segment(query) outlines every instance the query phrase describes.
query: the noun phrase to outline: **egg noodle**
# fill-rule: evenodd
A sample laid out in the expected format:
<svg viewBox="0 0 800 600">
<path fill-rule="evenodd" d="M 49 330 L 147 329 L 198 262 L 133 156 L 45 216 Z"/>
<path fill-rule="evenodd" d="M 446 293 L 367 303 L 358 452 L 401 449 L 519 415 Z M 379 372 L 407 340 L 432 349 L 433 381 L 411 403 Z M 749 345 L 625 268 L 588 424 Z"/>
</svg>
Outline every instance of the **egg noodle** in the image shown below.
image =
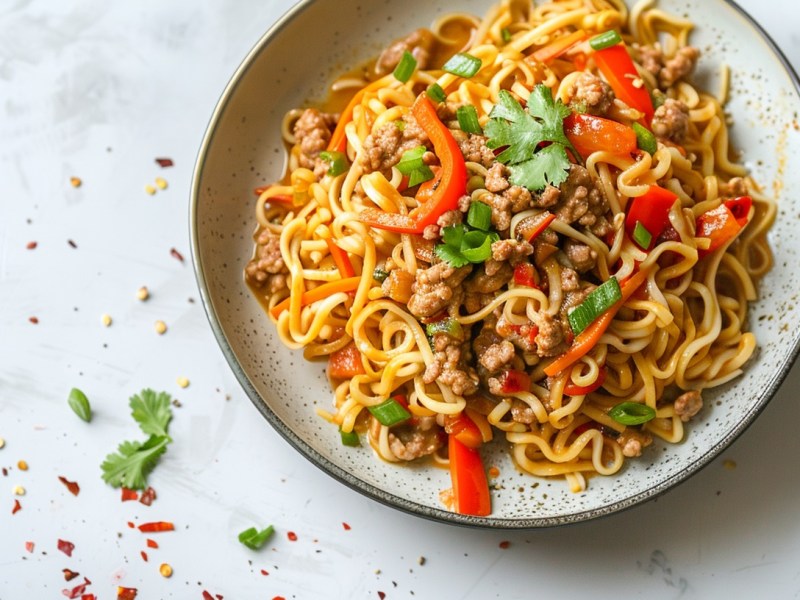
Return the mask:
<svg viewBox="0 0 800 600">
<path fill-rule="evenodd" d="M 724 65 L 717 96 L 692 87 L 689 72 L 667 73 L 688 46 L 692 22 L 665 13 L 648 0 L 628 9 L 622 0 L 563 0 L 540 4 L 503 0 L 480 19 L 460 12 L 442 17 L 430 27 L 433 47 L 479 59 L 480 69 L 473 75 L 443 71 L 441 63 L 416 67 L 405 82 L 391 72 L 339 79 L 333 90 L 355 97 L 348 110 L 330 120 L 315 154 L 296 132 L 302 109 L 287 113 L 282 134 L 290 149 L 286 179 L 261 191 L 256 206 L 258 245 L 248 278 L 268 308 L 282 342 L 312 360 L 345 353 L 353 364 L 332 372 L 333 408 L 317 412 L 345 434 L 356 432 L 386 462 L 417 459 L 413 445 L 428 443 L 431 459 L 446 466 L 449 425 L 465 414 L 485 441 L 504 436 L 517 467 L 535 476 L 563 476 L 573 492 L 587 489 L 587 474 L 614 475 L 656 437 L 675 444 L 684 439 L 686 422 L 702 408 L 701 392 L 737 378 L 757 345 L 747 327 L 748 304 L 757 298 L 757 282 L 773 264 L 765 236 L 776 215 L 776 205 L 762 194 L 730 148 L 724 108 L 730 77 Z M 442 262 L 438 249 L 446 223 L 439 221 L 422 234 L 395 231 L 369 215 L 384 213 L 411 223 L 428 197 L 414 190 L 396 163 L 371 168 L 369 153 L 388 124 L 409 128 L 417 102 L 429 101 L 459 143 L 481 135 L 457 131 L 456 107 L 473 106 L 484 129 L 507 91 L 523 107 L 540 84 L 576 114 L 594 114 L 628 128 L 641 123 L 656 133 L 651 151 L 621 152 L 603 144 L 570 158 L 569 177 L 582 168 L 591 180 L 581 190 L 596 189 L 603 206 L 589 221 L 563 218 L 563 205 L 550 206 L 557 219 L 548 222 L 547 241 L 527 239 L 526 226 L 545 212 L 543 189 L 530 189 L 530 202 L 509 212 L 510 223 L 503 223 L 496 200 L 502 193 L 487 183 L 502 169 L 464 152 L 467 188 L 454 209 L 464 216 L 472 202 L 492 206 L 492 248 L 504 240 L 518 240 L 528 254 L 499 270 L 506 275 L 501 287 L 487 291 L 472 280 L 491 279 L 502 257 L 449 269 L 438 282 L 430 269 Z M 619 89 L 600 68 L 591 38 L 617 30 L 636 67 L 632 88 L 647 91 L 655 106 L 678 107 L 688 119 L 677 134 L 656 126 L 666 109 L 655 108 L 656 117 L 615 93 L 609 105 L 595 111 L 575 100 L 582 75 L 589 72 L 599 90 Z M 583 331 L 569 332 L 570 298 L 580 298 L 614 277 L 622 291 Z M 633 238 L 629 220 L 636 198 L 649 198 L 655 189 L 673 199 L 664 210 L 662 231 L 650 231 L 653 240 Z M 323 150 L 335 150 L 339 135 L 347 167 L 334 176 L 307 163 Z M 393 397 L 411 414 L 411 421 L 384 426 L 369 412 Z M 448 169 L 437 145 L 421 137 L 426 163 L 437 174 Z M 271 237 L 278 266 L 257 278 L 259 253 Z M 475 338 L 485 334 L 503 358 L 500 365 L 484 362 Z M 437 314 L 411 310 L 425 289 L 434 294 Z M 616 418 L 613 408 L 633 403 L 643 408 L 632 419 Z M 579 269 L 564 248 L 580 246 L 591 263 Z M 449 320 L 450 332 L 431 334 L 429 324 Z M 558 332 L 549 351 L 542 335 L 555 323 Z M 438 85 L 447 98 L 419 100 Z M 449 497 L 452 510 L 477 514 Z M 532 281 L 519 279 L 527 264 L 533 267 Z M 456 43 L 453 31 L 469 32 L 468 40 Z M 579 281 L 567 290 L 564 282 L 575 273 Z M 647 68 L 654 51 L 660 63 Z M 730 228 L 716 231 L 720 217 Z M 570 34 L 574 43 L 557 48 Z M 521 386 L 508 379 L 515 372 Z"/>
</svg>

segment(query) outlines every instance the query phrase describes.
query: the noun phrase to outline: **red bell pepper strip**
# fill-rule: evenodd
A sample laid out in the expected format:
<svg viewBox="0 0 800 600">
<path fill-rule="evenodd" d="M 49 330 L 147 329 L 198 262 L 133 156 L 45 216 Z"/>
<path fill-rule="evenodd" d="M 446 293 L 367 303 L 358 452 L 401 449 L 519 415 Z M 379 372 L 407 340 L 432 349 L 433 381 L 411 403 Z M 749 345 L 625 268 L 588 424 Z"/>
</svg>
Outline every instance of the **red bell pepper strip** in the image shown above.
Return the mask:
<svg viewBox="0 0 800 600">
<path fill-rule="evenodd" d="M 470 448 L 463 443 L 454 435 L 449 435 L 448 440 L 449 460 L 455 510 L 458 514 L 477 516 L 488 516 L 491 512 L 491 502 L 488 483 L 482 460 L 478 450 Z"/>
<path fill-rule="evenodd" d="M 333 151 L 346 152 L 347 142 L 345 132 L 345 127 L 353 118 L 354 107 L 362 103 L 365 93 L 375 90 L 386 85 L 387 76 L 370 83 L 355 94 L 340 115 L 339 119 L 327 147 L 327 151 Z"/>
<path fill-rule="evenodd" d="M 511 394 L 523 391 L 530 391 L 531 385 L 531 378 L 526 372 L 512 369 L 503 372 L 498 377 L 502 393 Z"/>
<path fill-rule="evenodd" d="M 582 30 L 578 30 L 574 32 L 558 38 L 549 44 L 535 51 L 532 56 L 537 61 L 543 63 L 547 63 L 557 58 L 566 52 L 575 45 L 588 37 L 587 31 Z"/>
<path fill-rule="evenodd" d="M 466 193 L 467 172 L 465 162 L 459 146 L 448 129 L 440 120 L 433 104 L 425 94 L 420 94 L 412 108 L 412 113 L 420 126 L 431 141 L 442 168 L 434 184 L 430 185 L 431 194 L 427 188 L 421 190 L 427 199 L 407 215 L 385 212 L 371 207 L 359 213 L 359 220 L 373 227 L 401 233 L 421 233 L 429 225 L 435 224 L 443 213 L 457 208 L 459 199 Z"/>
<path fill-rule="evenodd" d="M 578 386 L 570 381 L 564 386 L 563 393 L 570 396 L 586 395 L 599 389 L 604 383 L 606 376 L 606 368 L 601 368 L 595 381 L 595 382 L 588 386 Z"/>
<path fill-rule="evenodd" d="M 580 114 L 574 113 L 564 119 L 564 132 L 583 159 L 597 151 L 607 151 L 620 156 L 628 156 L 637 150 L 637 141 L 635 132 L 632 128 L 612 120 L 588 114 Z"/>
<path fill-rule="evenodd" d="M 728 201 L 713 209 L 707 211 L 699 216 L 696 221 L 696 237 L 710 238 L 710 246 L 706 249 L 698 250 L 698 254 L 701 258 L 713 252 L 737 236 L 743 227 L 740 220 L 728 205 Z M 745 201 L 740 204 L 731 204 L 740 215 L 744 208 Z M 743 223 L 748 223 L 745 215 Z"/>
<path fill-rule="evenodd" d="M 678 197 L 675 193 L 653 184 L 646 193 L 641 196 L 632 198 L 629 203 L 625 226 L 628 235 L 632 240 L 637 221 L 651 234 L 651 241 L 649 247 L 643 249 L 648 250 L 654 246 L 657 239 L 670 224 L 669 217 L 669 212 Z"/>
<path fill-rule="evenodd" d="M 326 241 L 330 253 L 343 279 L 355 276 L 355 271 L 347 253 L 343 250 L 332 240 L 329 237 Z"/>
<path fill-rule="evenodd" d="M 483 442 L 483 437 L 477 425 L 463 412 L 456 416 L 445 416 L 444 425 L 445 432 L 456 439 L 469 448 L 479 448 Z"/>
<path fill-rule="evenodd" d="M 617 312 L 645 281 L 648 274 L 646 271 L 639 271 L 633 275 L 621 286 L 622 298 L 601 316 L 597 319 L 575 338 L 573 343 L 569 350 L 544 368 L 544 373 L 551 377 L 570 367 L 592 349 L 609 326 Z"/>
<path fill-rule="evenodd" d="M 519 286 L 523 286 L 533 288 L 537 288 L 535 270 L 534 266 L 529 263 L 519 263 L 514 269 L 514 283 Z"/>
<path fill-rule="evenodd" d="M 527 240 L 530 244 L 549 227 L 556 218 L 555 214 L 548 211 L 544 211 L 534 216 L 526 218 L 522 220 L 516 231 L 516 235 Z"/>
<path fill-rule="evenodd" d="M 748 196 L 742 196 L 724 202 L 723 204 L 730 209 L 738 224 L 743 227 L 747 224 L 749 215 L 752 205 L 752 198 Z"/>
<path fill-rule="evenodd" d="M 328 367 L 328 376 L 334 379 L 350 379 L 356 375 L 365 373 L 360 352 L 353 341 L 342 348 L 334 352 L 329 356 Z"/>
<path fill-rule="evenodd" d="M 631 107 L 645 114 L 646 125 L 650 123 L 655 112 L 650 95 L 643 82 L 624 44 L 618 44 L 601 50 L 595 51 L 594 56 L 596 64 L 610 85 L 617 97 Z"/>
</svg>

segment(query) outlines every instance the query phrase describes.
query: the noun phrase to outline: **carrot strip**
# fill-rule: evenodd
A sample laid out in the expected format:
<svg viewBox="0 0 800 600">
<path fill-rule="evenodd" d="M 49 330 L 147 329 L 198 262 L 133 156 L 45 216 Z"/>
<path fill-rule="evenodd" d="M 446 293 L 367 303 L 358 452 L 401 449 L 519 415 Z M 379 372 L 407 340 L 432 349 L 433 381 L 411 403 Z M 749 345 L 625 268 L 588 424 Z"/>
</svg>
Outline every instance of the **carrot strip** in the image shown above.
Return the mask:
<svg viewBox="0 0 800 600">
<path fill-rule="evenodd" d="M 360 275 L 323 284 L 309 291 L 304 292 L 301 297 L 301 306 L 306 306 L 312 303 L 323 299 L 335 293 L 342 292 L 348 292 L 357 289 L 361 279 Z M 277 319 L 279 315 L 290 307 L 291 298 L 287 298 L 271 308 L 270 313 L 273 318 Z"/>
<path fill-rule="evenodd" d="M 327 147 L 327 151 L 333 151 L 346 152 L 346 142 L 345 127 L 353 118 L 354 107 L 361 103 L 366 92 L 373 91 L 379 88 L 386 86 L 388 77 L 394 76 L 390 75 L 374 81 L 363 88 L 356 93 L 342 112 Z"/>
<path fill-rule="evenodd" d="M 622 298 L 576 337 L 570 349 L 543 369 L 546 374 L 552 377 L 571 366 L 595 347 L 600 338 L 610 325 L 618 311 L 641 285 L 648 275 L 648 271 L 639 271 L 628 279 L 622 287 Z"/>
<path fill-rule="evenodd" d="M 587 32 L 583 30 L 578 30 L 570 34 L 560 37 L 549 44 L 537 50 L 533 53 L 533 57 L 537 62 L 546 63 L 557 58 L 563 54 L 576 44 L 586 39 L 588 36 Z"/>
<path fill-rule="evenodd" d="M 326 241 L 331 255 L 343 279 L 353 277 L 355 276 L 355 271 L 347 253 L 338 246 L 332 239 L 328 238 Z"/>
</svg>

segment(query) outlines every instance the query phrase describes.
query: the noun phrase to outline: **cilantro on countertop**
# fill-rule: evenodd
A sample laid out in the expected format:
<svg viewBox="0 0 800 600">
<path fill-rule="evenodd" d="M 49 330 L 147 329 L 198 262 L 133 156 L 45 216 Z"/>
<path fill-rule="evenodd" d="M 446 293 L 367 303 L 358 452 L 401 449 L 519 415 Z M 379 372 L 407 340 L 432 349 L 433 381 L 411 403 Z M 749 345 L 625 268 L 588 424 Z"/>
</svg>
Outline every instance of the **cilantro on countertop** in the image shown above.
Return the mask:
<svg viewBox="0 0 800 600">
<path fill-rule="evenodd" d="M 144 389 L 140 394 L 132 396 L 129 401 L 132 412 L 132 416 L 139 424 L 144 433 L 164 437 L 167 433 L 167 428 L 172 416 L 170 404 L 171 398 L 169 394 L 165 392 L 157 393 L 150 389 Z"/>
<path fill-rule="evenodd" d="M 509 166 L 511 183 L 537 192 L 548 185 L 558 186 L 566 180 L 570 164 L 567 152 L 568 148 L 575 157 L 579 156 L 564 132 L 563 120 L 571 113 L 570 109 L 559 100 L 554 100 L 550 88 L 539 83 L 528 97 L 527 110 L 507 91 L 501 90 L 499 94 L 499 104 L 495 105 L 483 130 L 488 138 L 487 146 L 493 149 L 503 149 L 496 159 Z"/>
</svg>

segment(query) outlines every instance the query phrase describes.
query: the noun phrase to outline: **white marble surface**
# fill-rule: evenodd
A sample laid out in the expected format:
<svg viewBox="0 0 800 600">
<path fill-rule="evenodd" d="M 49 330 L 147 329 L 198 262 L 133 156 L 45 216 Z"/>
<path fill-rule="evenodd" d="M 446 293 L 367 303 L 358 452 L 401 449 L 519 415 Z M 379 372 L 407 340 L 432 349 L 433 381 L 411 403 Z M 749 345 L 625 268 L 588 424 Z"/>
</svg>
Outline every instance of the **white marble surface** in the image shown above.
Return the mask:
<svg viewBox="0 0 800 600">
<path fill-rule="evenodd" d="M 86 589 L 104 600 L 116 597 L 116 585 L 138 588 L 140 598 L 202 598 L 203 589 L 229 599 L 265 598 L 412 598 L 644 597 L 649 598 L 800 598 L 800 480 L 797 475 L 800 370 L 796 368 L 762 416 L 727 452 L 697 476 L 657 500 L 604 520 L 563 529 L 526 532 L 473 531 L 427 522 L 380 505 L 335 482 L 296 453 L 262 419 L 237 384 L 215 342 L 199 300 L 189 260 L 188 195 L 194 159 L 210 113 L 231 72 L 264 30 L 293 3 L 289 0 L 106 3 L 99 0 L 6 0 L 0 7 L 0 436 L 6 441 L 0 455 L 0 553 L 0 600 L 59 598 L 86 575 L 93 583 Z M 150 479 L 159 496 L 151 507 L 127 501 L 100 480 L 99 464 L 120 440 L 141 437 L 127 410 L 127 397 L 145 387 L 168 391 L 181 401 L 170 428 L 174 442 Z M 800 4 L 744 0 L 740 3 L 764 25 L 797 68 L 800 64 Z M 277 535 L 258 553 L 243 547 L 235 537 L 243 528 L 272 523 Z M 87 393 L 96 412 L 90 425 L 78 420 L 65 403 L 72 386 Z M 127 522 L 173 520 L 177 531 L 152 535 L 160 548 L 145 548 L 145 535 L 127 526 Z M 74 498 L 58 480 L 59 474 L 80 484 L 80 495 Z M 58 537 L 76 544 L 71 559 L 56 549 Z M 144 191 L 159 176 L 170 185 L 151 196 Z M 173 566 L 174 576 L 165 580 L 157 570 L 162 561 Z M 162 170 L 154 158 L 171 157 L 176 166 Z M 143 284 L 152 292 L 146 303 L 135 297 Z M 153 330 L 159 318 L 169 327 L 162 337 Z M 63 568 L 82 575 L 66 584 Z M 174 247 L 187 259 L 183 264 L 169 252 Z M 100 321 L 105 312 L 114 320 L 109 328 Z M 191 380 L 186 390 L 176 383 L 180 376 Z M 83 179 L 80 188 L 70 186 L 72 176 Z M 10 514 L 16 498 L 23 510 Z"/>
</svg>

